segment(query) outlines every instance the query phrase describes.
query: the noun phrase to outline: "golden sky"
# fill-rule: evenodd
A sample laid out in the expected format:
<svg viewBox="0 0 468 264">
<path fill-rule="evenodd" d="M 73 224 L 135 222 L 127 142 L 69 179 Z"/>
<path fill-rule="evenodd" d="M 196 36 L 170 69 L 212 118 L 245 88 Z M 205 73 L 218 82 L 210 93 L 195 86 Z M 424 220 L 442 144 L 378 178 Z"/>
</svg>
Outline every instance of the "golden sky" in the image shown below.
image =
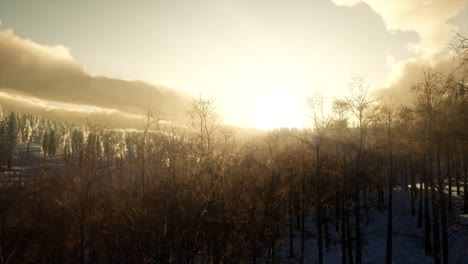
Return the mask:
<svg viewBox="0 0 468 264">
<path fill-rule="evenodd" d="M 308 123 L 306 97 L 318 92 L 331 97 L 346 96 L 347 84 L 353 75 L 364 76 L 374 89 L 392 86 L 400 80 L 409 64 L 431 64 L 443 60 L 454 31 L 468 32 L 468 13 L 465 0 L 434 0 L 430 1 L 408 0 L 385 1 L 381 0 L 290 0 L 220 0 L 186 1 L 0 1 L 1 39 L 0 60 L 0 87 L 9 93 L 16 93 L 49 102 L 77 104 L 116 110 L 133 114 L 140 113 L 144 105 L 153 104 L 174 115 L 182 115 L 185 102 L 189 96 L 215 98 L 220 113 L 228 124 L 263 128 L 282 127 L 302 127 Z"/>
</svg>

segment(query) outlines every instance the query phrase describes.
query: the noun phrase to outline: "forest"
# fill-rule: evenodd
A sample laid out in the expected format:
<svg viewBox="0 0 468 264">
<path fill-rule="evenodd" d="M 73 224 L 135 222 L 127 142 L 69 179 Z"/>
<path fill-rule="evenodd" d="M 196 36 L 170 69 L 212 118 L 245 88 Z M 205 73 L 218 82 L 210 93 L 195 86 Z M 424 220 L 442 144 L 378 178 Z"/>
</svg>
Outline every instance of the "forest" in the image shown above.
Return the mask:
<svg viewBox="0 0 468 264">
<path fill-rule="evenodd" d="M 331 101 L 318 94 L 307 99 L 311 112 L 310 128 L 298 129 L 281 128 L 248 136 L 237 135 L 235 128 L 224 126 L 212 100 L 195 97 L 187 115 L 190 122 L 184 125 L 167 122 L 155 111 L 149 109 L 138 129 L 110 129 L 101 123 L 75 124 L 44 118 L 38 115 L 2 111 L 0 119 L 0 263 L 340 263 L 369 263 L 372 253 L 367 249 L 377 242 L 382 250 L 378 263 L 414 263 L 409 259 L 395 258 L 397 246 L 411 247 L 421 255 L 413 262 L 468 263 L 468 105 L 468 40 L 461 36 L 453 58 L 460 66 L 448 74 L 427 67 L 422 78 L 411 88 L 414 104 L 404 105 L 390 95 L 380 98 L 373 97 L 365 78 L 356 77 L 350 81 L 348 95 Z M 405 221 L 397 227 L 393 223 L 403 216 Z M 339 258 L 331 258 L 333 251 Z M 407 232 L 400 230 L 405 225 Z"/>
</svg>

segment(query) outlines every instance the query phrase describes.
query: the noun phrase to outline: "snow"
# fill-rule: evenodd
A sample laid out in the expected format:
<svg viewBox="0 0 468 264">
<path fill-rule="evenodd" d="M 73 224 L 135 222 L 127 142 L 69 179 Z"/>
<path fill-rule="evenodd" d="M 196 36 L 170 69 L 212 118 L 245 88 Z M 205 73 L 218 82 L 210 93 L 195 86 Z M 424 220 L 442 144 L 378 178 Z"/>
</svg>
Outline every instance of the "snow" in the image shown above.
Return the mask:
<svg viewBox="0 0 468 264">
<path fill-rule="evenodd" d="M 411 217 L 410 190 L 406 191 L 399 189 L 394 192 L 394 202 L 393 229 L 394 233 L 393 242 L 393 263 L 433 263 L 433 256 L 426 256 L 424 250 L 424 227 L 417 228 L 417 211 L 418 201 L 415 199 L 416 207 L 416 215 Z M 363 253 L 363 263 L 384 263 L 386 252 L 387 210 L 378 211 L 375 207 L 369 209 L 370 220 L 369 224 L 362 223 L 363 237 L 364 244 Z M 449 229 L 449 263 L 468 263 L 468 228 L 452 225 Z M 299 263 L 300 245 L 300 231 L 296 230 L 294 245 L 295 258 L 291 260 L 288 259 L 289 239 L 287 230 L 286 229 L 284 239 L 279 242 L 279 247 L 278 251 L 281 263 Z M 313 234 L 306 240 L 305 249 L 305 258 L 304 263 L 318 263 L 318 256 L 317 243 L 314 237 L 316 232 L 315 227 L 315 223 L 312 219 L 308 219 L 306 225 Z M 338 240 L 338 242 L 332 241 L 332 246 L 327 252 L 324 248 L 324 263 L 328 264 L 337 263 L 341 263 L 339 235 L 335 234 L 334 224 L 330 226 L 330 232 L 332 239 Z M 451 223 L 460 223 L 460 219 L 465 219 L 464 223 L 468 224 L 468 216 L 459 214 L 457 215 L 452 214 Z M 353 250 L 353 256 L 355 259 L 355 253 Z"/>
</svg>

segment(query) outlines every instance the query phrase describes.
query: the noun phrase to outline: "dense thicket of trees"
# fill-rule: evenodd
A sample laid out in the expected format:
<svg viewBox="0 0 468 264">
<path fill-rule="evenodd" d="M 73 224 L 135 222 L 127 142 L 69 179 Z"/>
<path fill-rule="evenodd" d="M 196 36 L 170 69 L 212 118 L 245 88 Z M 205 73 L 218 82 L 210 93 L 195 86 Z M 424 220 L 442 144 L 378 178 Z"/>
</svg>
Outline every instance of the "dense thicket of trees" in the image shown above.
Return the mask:
<svg viewBox="0 0 468 264">
<path fill-rule="evenodd" d="M 309 99 L 313 116 L 310 129 L 279 129 L 240 140 L 233 130 L 222 125 L 211 100 L 195 99 L 188 115 L 191 121 L 186 127 L 163 122 L 153 111 L 149 110 L 140 130 L 113 130 L 97 125 L 79 126 L 20 114 L 0 115 L 0 263 L 16 262 L 87 263 L 93 262 L 114 263 L 156 262 L 161 263 L 278 263 L 292 258 L 303 264 L 306 252 L 316 251 L 318 264 L 324 262 L 324 253 L 334 245 L 340 248 L 342 263 L 362 263 L 366 241 L 365 230 L 372 220 L 369 211 L 374 208 L 388 214 L 386 263 L 392 263 L 393 224 L 393 191 L 400 190 L 408 196 L 415 227 L 424 230 L 423 244 L 426 254 L 433 256 L 435 263 L 447 263 L 451 260 L 449 234 L 464 226 L 457 217 L 468 212 L 468 149 L 467 74 L 463 65 L 450 75 L 428 69 L 412 90 L 417 102 L 410 106 L 401 106 L 393 98 L 371 99 L 366 81 L 358 77 L 351 82 L 349 96 L 327 104 L 320 95 Z M 306 248 L 305 240 L 316 239 L 317 249 Z M 34 156 L 30 151 L 31 146 L 41 148 L 42 154 Z M 25 173 L 20 170 L 27 166 L 32 168 Z"/>
</svg>

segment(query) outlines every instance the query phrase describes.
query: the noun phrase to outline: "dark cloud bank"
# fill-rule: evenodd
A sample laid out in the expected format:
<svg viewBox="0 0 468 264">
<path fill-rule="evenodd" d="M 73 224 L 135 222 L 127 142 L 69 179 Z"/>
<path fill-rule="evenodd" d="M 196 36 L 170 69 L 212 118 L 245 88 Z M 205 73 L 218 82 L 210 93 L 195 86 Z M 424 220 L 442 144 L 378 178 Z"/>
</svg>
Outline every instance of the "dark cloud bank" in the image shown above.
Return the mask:
<svg viewBox="0 0 468 264">
<path fill-rule="evenodd" d="M 190 98 L 176 91 L 160 85 L 153 85 L 140 81 L 129 81 L 98 76 L 93 76 L 86 71 L 83 66 L 76 62 L 65 47 L 61 46 L 50 47 L 37 44 L 30 40 L 18 37 L 10 30 L 0 29 L 0 91 L 12 95 L 17 95 L 21 97 L 0 96 L 0 104 L 15 110 L 36 113 L 41 113 L 49 117 L 73 120 L 93 119 L 106 120 L 114 126 L 120 126 L 135 118 L 131 116 L 145 114 L 146 110 L 150 107 L 160 112 L 165 119 L 183 118 L 189 104 Z M 69 104 L 74 104 L 75 110 L 71 111 L 65 107 L 52 107 L 41 100 Z M 77 105 L 93 106 L 103 110 L 91 111 L 81 111 L 76 108 Z M 23 98 L 31 98 L 40 99 L 29 102 Z"/>
</svg>

